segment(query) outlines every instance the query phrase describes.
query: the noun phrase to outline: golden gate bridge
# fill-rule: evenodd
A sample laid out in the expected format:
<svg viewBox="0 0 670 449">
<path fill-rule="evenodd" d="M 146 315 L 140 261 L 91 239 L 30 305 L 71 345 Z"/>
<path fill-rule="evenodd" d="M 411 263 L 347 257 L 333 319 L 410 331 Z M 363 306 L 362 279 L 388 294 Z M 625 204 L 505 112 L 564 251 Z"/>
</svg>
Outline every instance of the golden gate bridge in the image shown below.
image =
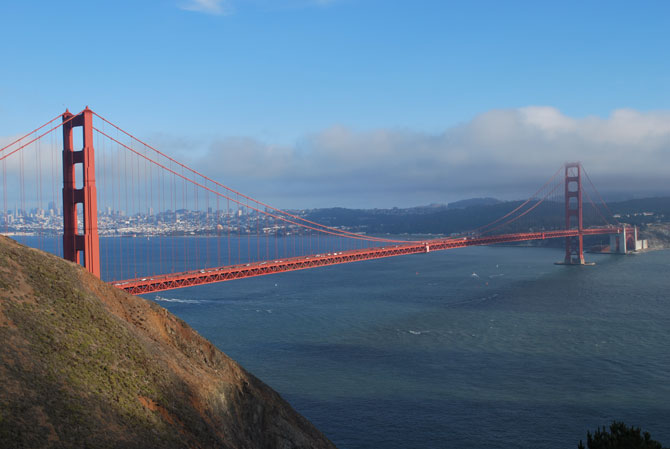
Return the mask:
<svg viewBox="0 0 670 449">
<path fill-rule="evenodd" d="M 70 261 L 81 264 L 94 275 L 133 295 L 277 273 L 366 260 L 475 246 L 561 238 L 565 238 L 565 255 L 562 264 L 584 265 L 584 237 L 609 235 L 610 252 L 624 253 L 636 240 L 636 230 L 616 220 L 580 163 L 567 163 L 530 197 L 502 216 L 467 232 L 447 237 L 415 240 L 369 235 L 342 227 L 320 224 L 301 213 L 278 209 L 233 189 L 176 160 L 86 107 L 76 115 L 66 111 L 0 149 L 3 182 L 2 213 L 5 234 L 20 234 L 29 221 L 37 223 L 38 247 L 59 229 L 55 244 L 48 249 Z M 62 206 L 62 216 L 57 209 L 59 202 Z"/>
</svg>

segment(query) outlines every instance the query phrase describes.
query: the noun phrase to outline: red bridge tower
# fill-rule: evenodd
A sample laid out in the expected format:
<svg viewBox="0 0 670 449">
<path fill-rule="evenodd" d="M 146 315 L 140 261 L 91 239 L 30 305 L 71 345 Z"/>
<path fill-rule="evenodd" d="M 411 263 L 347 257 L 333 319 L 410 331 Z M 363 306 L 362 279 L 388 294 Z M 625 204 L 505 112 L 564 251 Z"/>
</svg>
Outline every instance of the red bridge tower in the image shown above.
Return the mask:
<svg viewBox="0 0 670 449">
<path fill-rule="evenodd" d="M 564 264 L 582 265 L 585 264 L 583 252 L 583 229 L 581 169 L 581 163 L 566 163 L 565 168 L 565 208 L 566 230 L 576 229 L 580 230 L 577 236 L 570 237 L 566 237 L 566 251 Z"/>
<path fill-rule="evenodd" d="M 64 229 L 63 242 L 64 258 L 76 263 L 81 263 L 80 252 L 83 253 L 83 266 L 91 273 L 100 278 L 99 240 L 97 222 L 97 195 L 95 183 L 95 165 L 93 141 L 92 111 L 88 107 L 75 117 L 68 110 L 62 115 L 63 125 L 63 205 Z M 83 150 L 74 151 L 73 132 L 74 127 L 83 127 Z M 76 188 L 76 176 L 75 172 L 76 164 L 82 164 L 82 188 Z M 83 234 L 79 234 L 77 205 L 81 205 L 83 213 Z"/>
</svg>

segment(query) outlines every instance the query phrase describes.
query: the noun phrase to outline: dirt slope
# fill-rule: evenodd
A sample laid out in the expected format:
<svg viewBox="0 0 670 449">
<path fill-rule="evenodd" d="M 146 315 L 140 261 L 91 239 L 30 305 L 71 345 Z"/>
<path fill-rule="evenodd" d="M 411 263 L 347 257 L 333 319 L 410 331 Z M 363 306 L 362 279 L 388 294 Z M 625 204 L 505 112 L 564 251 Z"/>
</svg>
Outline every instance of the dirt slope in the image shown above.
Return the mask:
<svg viewBox="0 0 670 449">
<path fill-rule="evenodd" d="M 0 447 L 31 448 L 89 447 L 94 448 L 335 448 L 332 444 L 304 418 L 297 413 L 276 393 L 200 336 L 182 321 L 154 303 L 127 294 L 104 284 L 77 266 L 54 256 L 24 247 L 0 235 L 0 429 Z"/>
</svg>

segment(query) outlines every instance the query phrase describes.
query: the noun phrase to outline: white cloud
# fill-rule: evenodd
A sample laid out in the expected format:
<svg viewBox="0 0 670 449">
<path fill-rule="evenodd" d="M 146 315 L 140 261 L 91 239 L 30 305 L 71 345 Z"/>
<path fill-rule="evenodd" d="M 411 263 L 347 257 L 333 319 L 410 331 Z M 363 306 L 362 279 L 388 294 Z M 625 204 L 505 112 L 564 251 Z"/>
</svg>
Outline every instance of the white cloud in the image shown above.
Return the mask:
<svg viewBox="0 0 670 449">
<path fill-rule="evenodd" d="M 212 143 L 206 156 L 191 162 L 232 186 L 247 190 L 262 199 L 269 196 L 281 206 L 299 206 L 334 205 L 379 207 L 413 205 L 447 201 L 472 196 L 496 196 L 506 198 L 521 198 L 539 186 L 566 161 L 581 161 L 601 190 L 635 193 L 640 192 L 670 190 L 667 180 L 670 167 L 670 111 L 644 112 L 623 109 L 613 111 L 609 117 L 571 118 L 554 108 L 533 106 L 516 109 L 488 111 L 459 126 L 434 135 L 399 129 L 383 129 L 360 131 L 340 126 L 335 126 L 307 136 L 292 146 L 275 146 L 250 138 L 226 138 Z"/>
<path fill-rule="evenodd" d="M 431 134 L 402 129 L 358 130 L 343 126 L 333 126 L 305 136 L 291 145 L 278 145 L 243 136 L 221 138 L 211 141 L 156 135 L 149 139 L 151 144 L 207 175 L 237 190 L 279 207 L 312 207 L 325 206 L 370 207 L 410 206 L 438 202 L 442 203 L 475 196 L 492 196 L 504 199 L 522 199 L 536 190 L 566 161 L 581 161 L 599 190 L 606 195 L 610 192 L 629 195 L 670 194 L 670 111 L 643 112 L 629 109 L 614 110 L 608 117 L 569 117 L 554 108 L 532 106 L 516 109 L 487 111 L 458 126 L 447 128 L 442 133 Z M 25 157 L 24 173 L 34 178 L 41 168 L 35 164 L 37 152 L 43 157 L 53 152 L 58 167 L 59 150 L 57 144 L 46 142 Z M 2 167 L 12 179 L 7 185 L 18 185 L 19 159 L 13 156 Z M 0 147 L 14 139 L 0 136 Z M 47 187 L 51 182 L 51 171 L 47 170 Z M 43 168 L 52 162 L 45 158 Z"/>
<path fill-rule="evenodd" d="M 342 0 L 188 0 L 180 6 L 181 9 L 209 14 L 226 15 L 233 13 L 235 9 L 235 5 L 249 4 L 263 10 L 273 10 L 291 8 L 301 8 L 313 6 L 320 7 L 326 7 Z"/>
<path fill-rule="evenodd" d="M 181 5 L 181 9 L 217 15 L 228 14 L 232 13 L 232 5 L 226 0 L 188 0 L 187 2 Z"/>
</svg>

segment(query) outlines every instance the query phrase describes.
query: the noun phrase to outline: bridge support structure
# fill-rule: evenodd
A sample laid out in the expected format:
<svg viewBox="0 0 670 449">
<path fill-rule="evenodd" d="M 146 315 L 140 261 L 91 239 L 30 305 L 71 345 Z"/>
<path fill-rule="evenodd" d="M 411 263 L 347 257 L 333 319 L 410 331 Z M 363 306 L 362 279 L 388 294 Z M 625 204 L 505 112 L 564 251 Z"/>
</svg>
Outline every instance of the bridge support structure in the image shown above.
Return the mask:
<svg viewBox="0 0 670 449">
<path fill-rule="evenodd" d="M 63 167 L 63 211 L 64 227 L 63 242 L 64 258 L 76 263 L 82 263 L 87 270 L 99 278 L 101 274 L 100 263 L 99 239 L 97 221 L 97 194 L 95 180 L 95 163 L 93 141 L 93 112 L 88 107 L 76 116 L 67 111 L 62 115 L 63 125 L 63 151 L 62 155 Z M 83 135 L 83 149 L 75 151 L 74 147 L 73 130 L 81 126 Z M 83 233 L 79 234 L 78 213 L 78 207 L 81 207 L 83 218 Z M 82 188 L 77 188 L 77 182 L 76 169 L 81 163 Z"/>
<path fill-rule="evenodd" d="M 566 247 L 565 258 L 563 263 L 569 265 L 585 265 L 583 249 L 583 224 L 581 164 L 577 162 L 575 163 L 566 163 L 564 184 L 565 192 L 565 210 L 566 230 L 577 229 L 579 234 L 575 236 L 566 237 Z"/>
</svg>

